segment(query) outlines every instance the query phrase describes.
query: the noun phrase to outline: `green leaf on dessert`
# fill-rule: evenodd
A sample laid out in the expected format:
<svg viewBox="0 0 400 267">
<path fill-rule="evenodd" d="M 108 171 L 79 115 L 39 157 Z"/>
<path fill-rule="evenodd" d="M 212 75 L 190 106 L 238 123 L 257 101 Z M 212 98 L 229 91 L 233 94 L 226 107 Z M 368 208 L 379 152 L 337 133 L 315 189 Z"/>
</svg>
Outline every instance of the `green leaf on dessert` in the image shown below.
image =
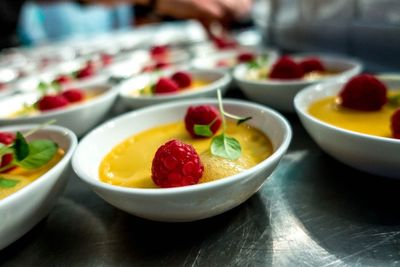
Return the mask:
<svg viewBox="0 0 400 267">
<path fill-rule="evenodd" d="M 11 188 L 16 186 L 19 182 L 18 180 L 8 179 L 1 177 L 0 178 L 0 188 Z"/>
<path fill-rule="evenodd" d="M 211 153 L 216 156 L 232 160 L 234 160 L 238 159 L 241 155 L 241 147 L 239 141 L 234 138 L 228 136 L 224 134 L 222 134 L 217 136 L 212 139 L 211 149 Z"/>
<path fill-rule="evenodd" d="M 396 106 L 400 106 L 400 94 L 396 94 L 396 95 L 389 96 L 388 99 L 388 103 L 393 106 L 398 107 Z"/>
<path fill-rule="evenodd" d="M 260 68 L 260 64 L 255 60 L 254 60 L 252 61 L 251 61 L 247 63 L 247 66 L 249 69 L 253 69 Z"/>
<path fill-rule="evenodd" d="M 54 142 L 50 140 L 35 140 L 29 143 L 29 154 L 24 160 L 20 161 L 16 161 L 17 165 L 25 169 L 36 169 L 41 167 L 49 162 L 54 156 L 57 152 L 59 146 Z"/>
<path fill-rule="evenodd" d="M 250 116 L 248 117 L 241 118 L 237 120 L 237 125 L 239 125 L 253 118 Z"/>
<path fill-rule="evenodd" d="M 213 133 L 210 128 L 210 125 L 203 125 L 195 124 L 193 128 L 195 134 L 201 136 L 207 137 L 211 137 L 213 134 Z"/>
<path fill-rule="evenodd" d="M 41 81 L 38 86 L 38 90 L 42 92 L 43 94 L 47 92 L 45 91 L 47 91 L 49 86 L 48 85 L 48 84 L 42 81 Z"/>
<path fill-rule="evenodd" d="M 21 161 L 25 159 L 29 154 L 29 146 L 23 135 L 19 132 L 17 132 L 15 140 L 13 145 L 14 151 L 15 156 L 17 161 Z"/>
</svg>

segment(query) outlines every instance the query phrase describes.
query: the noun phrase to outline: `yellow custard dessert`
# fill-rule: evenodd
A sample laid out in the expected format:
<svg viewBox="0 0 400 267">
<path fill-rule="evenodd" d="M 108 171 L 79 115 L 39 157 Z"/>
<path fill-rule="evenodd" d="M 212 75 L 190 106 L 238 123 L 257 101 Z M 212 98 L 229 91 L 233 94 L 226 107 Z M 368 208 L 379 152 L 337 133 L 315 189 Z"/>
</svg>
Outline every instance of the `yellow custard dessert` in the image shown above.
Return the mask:
<svg viewBox="0 0 400 267">
<path fill-rule="evenodd" d="M 209 83 L 208 81 L 202 80 L 193 80 L 191 85 L 189 87 L 183 88 L 179 91 L 176 93 L 181 93 L 186 92 L 189 90 L 197 90 L 202 88 L 203 87 L 208 85 Z M 152 92 L 152 87 L 151 85 L 147 85 L 147 86 L 139 90 L 135 90 L 131 91 L 131 95 L 134 96 L 149 96 L 154 95 L 153 90 Z M 157 95 L 163 95 L 161 94 L 154 94 Z"/>
<path fill-rule="evenodd" d="M 331 77 L 340 73 L 340 71 L 328 70 L 330 71 L 314 71 L 306 73 L 303 77 L 298 80 L 312 81 L 321 80 L 319 79 L 327 78 Z M 247 74 L 247 79 L 252 80 L 276 80 L 274 79 L 270 79 L 269 76 L 270 69 L 264 68 L 253 68 L 255 69 L 250 69 Z"/>
<path fill-rule="evenodd" d="M 14 193 L 23 188 L 42 176 L 59 162 L 62 158 L 64 154 L 63 150 L 59 149 L 52 159 L 48 163 L 41 167 L 37 169 L 31 170 L 24 169 L 17 167 L 6 173 L 1 173 L 0 176 L 1 178 L 13 180 L 17 182 L 15 186 L 9 188 L 0 186 L 0 201 L 10 195 Z"/>
<path fill-rule="evenodd" d="M 344 129 L 366 134 L 383 137 L 390 137 L 392 136 L 390 128 L 390 119 L 396 108 L 388 104 L 384 105 L 382 109 L 378 111 L 361 111 L 344 108 L 335 103 L 337 97 L 328 97 L 313 103 L 308 109 L 309 114 L 322 121 Z M 393 94 L 392 91 L 389 95 Z"/>
<path fill-rule="evenodd" d="M 22 108 L 8 115 L 7 118 L 27 117 L 35 115 L 42 113 L 43 112 L 39 110 L 33 105 L 29 105 L 25 104 Z M 87 90 L 89 91 L 85 91 L 85 97 L 83 101 L 80 101 L 75 103 L 71 103 L 67 106 L 59 109 L 64 109 L 75 106 L 90 101 L 103 93 L 101 90 Z M 53 109 L 55 110 L 48 110 L 50 111 L 59 110 L 57 109 Z"/>
<path fill-rule="evenodd" d="M 204 167 L 204 172 L 200 182 L 201 183 L 217 180 L 226 177 L 239 173 L 254 166 L 270 156 L 273 152 L 273 148 L 271 143 L 267 136 L 257 129 L 245 124 L 237 125 L 232 122 L 228 122 L 226 134 L 237 139 L 240 143 L 242 147 L 242 152 L 240 158 L 234 161 L 215 156 L 210 153 L 210 149 L 211 138 L 192 138 L 186 130 L 183 122 L 176 122 L 159 126 L 135 135 L 127 139 L 112 149 L 110 153 L 103 159 L 100 165 L 99 172 L 100 180 L 110 184 L 127 187 L 144 188 L 154 188 L 158 187 L 153 183 L 151 176 L 151 169 L 152 161 L 157 150 L 161 145 L 172 139 L 177 139 L 193 146 L 199 155 Z"/>
</svg>

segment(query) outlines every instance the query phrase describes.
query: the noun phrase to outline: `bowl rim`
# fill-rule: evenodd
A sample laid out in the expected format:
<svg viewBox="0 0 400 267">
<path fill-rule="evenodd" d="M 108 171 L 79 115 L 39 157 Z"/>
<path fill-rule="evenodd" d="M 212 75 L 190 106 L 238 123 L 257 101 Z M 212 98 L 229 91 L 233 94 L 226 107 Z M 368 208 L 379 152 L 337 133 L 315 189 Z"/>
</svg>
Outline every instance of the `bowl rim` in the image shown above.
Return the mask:
<svg viewBox="0 0 400 267">
<path fill-rule="evenodd" d="M 172 93 L 168 94 L 164 94 L 149 96 L 132 96 L 128 94 L 128 90 L 123 88 L 125 84 L 130 82 L 135 79 L 139 79 L 141 77 L 152 75 L 152 73 L 146 73 L 138 75 L 127 80 L 118 85 L 118 89 L 120 97 L 125 100 L 136 101 L 161 101 L 165 100 L 178 99 L 184 97 L 200 95 L 206 93 L 211 92 L 226 86 L 230 83 L 232 79 L 229 73 L 221 70 L 206 70 L 190 69 L 186 71 L 192 74 L 196 73 L 209 74 L 217 74 L 221 76 L 216 80 L 195 90 L 187 90 L 187 92 Z M 179 69 L 169 69 L 159 77 L 169 74 L 169 72 L 176 72 L 181 70 Z"/>
<path fill-rule="evenodd" d="M 324 83 L 312 85 L 305 88 L 296 94 L 293 101 L 295 109 L 298 115 L 306 119 L 314 124 L 321 126 L 330 130 L 338 132 L 342 134 L 371 141 L 378 142 L 382 142 L 395 145 L 400 145 L 400 140 L 393 138 L 376 136 L 372 135 L 349 130 L 335 126 L 316 118 L 307 112 L 307 109 L 309 106 L 302 105 L 300 102 L 315 91 L 340 90 L 338 87 L 342 86 L 347 82 L 343 81 L 335 81 L 333 82 Z M 335 96 L 330 94 L 329 94 L 324 97 Z M 319 98 L 314 100 L 314 102 L 318 100 L 323 98 Z M 392 80 L 385 78 L 381 80 Z"/>
<path fill-rule="evenodd" d="M 94 98 L 89 100 L 82 103 L 68 107 L 64 108 L 56 109 L 25 117 L 18 117 L 12 118 L 4 117 L 0 117 L 0 123 L 15 122 L 20 122 L 33 119 L 41 119 L 52 118 L 59 115 L 81 110 L 100 104 L 105 101 L 111 98 L 118 96 L 118 89 L 113 85 L 108 82 L 96 82 L 94 83 L 83 84 L 82 88 L 92 88 L 97 86 L 106 88 L 104 92 Z M 26 96 L 30 95 L 39 94 L 36 92 L 27 92 L 23 93 L 20 93 L 4 97 L 5 98 L 0 98 L 0 103 L 3 101 L 7 101 L 7 98 L 14 98 Z"/>
<path fill-rule="evenodd" d="M 247 101 L 234 99 L 224 99 L 224 105 L 236 105 L 249 108 L 260 109 L 264 111 L 263 113 L 267 114 L 282 124 L 283 130 L 283 140 L 279 147 L 275 148 L 271 155 L 256 165 L 237 174 L 214 181 L 187 186 L 170 188 L 134 188 L 112 185 L 93 178 L 82 171 L 78 162 L 78 156 L 80 152 L 78 147 L 72 159 L 72 166 L 77 176 L 92 187 L 115 192 L 133 194 L 143 196 L 154 196 L 180 194 L 185 194 L 197 191 L 206 190 L 225 186 L 232 183 L 239 181 L 246 175 L 256 172 L 265 166 L 267 166 L 284 155 L 290 145 L 292 137 L 292 130 L 290 125 L 284 116 L 272 109 L 264 106 Z M 113 125 L 118 120 L 123 120 L 132 116 L 136 118 L 143 113 L 157 111 L 173 107 L 178 107 L 208 103 L 217 104 L 217 100 L 210 98 L 203 98 L 192 100 L 194 99 L 174 101 L 144 108 L 126 113 L 110 120 L 97 127 L 88 134 L 81 140 L 80 145 L 88 141 L 93 136 L 107 128 L 109 125 Z"/>
<path fill-rule="evenodd" d="M 29 184 L 17 191 L 8 196 L 0 201 L 0 210 L 4 206 L 11 205 L 23 195 L 28 193 L 27 192 L 35 188 L 39 187 L 49 179 L 50 179 L 56 170 L 60 165 L 68 163 L 72 157 L 78 144 L 77 136 L 73 132 L 67 128 L 60 126 L 54 125 L 50 125 L 38 131 L 50 130 L 55 132 L 60 135 L 67 137 L 70 143 L 68 150 L 60 161 L 54 166 L 46 172 L 41 176 Z M 24 125 L 5 126 L 0 128 L 1 131 L 23 131 L 33 129 L 41 125 L 39 124 L 22 124 Z"/>
<path fill-rule="evenodd" d="M 340 79 L 345 76 L 353 72 L 357 72 L 358 73 L 362 71 L 363 67 L 362 63 L 354 58 L 350 58 L 342 56 L 336 56 L 332 54 L 314 53 L 300 53 L 296 54 L 291 54 L 290 57 L 295 58 L 313 57 L 314 56 L 318 57 L 326 61 L 339 61 L 348 63 L 352 65 L 349 69 L 338 73 L 332 76 L 316 80 L 292 79 L 294 80 L 277 79 L 255 80 L 245 79 L 242 72 L 248 71 L 248 66 L 244 63 L 240 64 L 234 68 L 233 75 L 234 80 L 239 81 L 237 82 L 258 85 L 264 85 L 285 86 L 290 85 L 307 86 L 312 85 L 318 83 L 328 82 L 333 80 Z"/>
<path fill-rule="evenodd" d="M 268 47 L 241 46 L 241 47 L 224 50 L 220 51 L 218 50 L 214 52 L 193 58 L 190 62 L 190 67 L 191 65 L 194 69 L 201 70 L 231 70 L 235 69 L 236 65 L 230 66 L 206 66 L 205 62 L 209 62 L 208 63 L 223 59 L 227 59 L 238 56 L 243 51 L 256 53 L 257 56 L 264 55 L 268 55 L 272 57 L 278 57 L 279 55 L 278 51 L 274 48 Z M 241 63 L 238 65 L 245 64 L 246 63 Z"/>
</svg>

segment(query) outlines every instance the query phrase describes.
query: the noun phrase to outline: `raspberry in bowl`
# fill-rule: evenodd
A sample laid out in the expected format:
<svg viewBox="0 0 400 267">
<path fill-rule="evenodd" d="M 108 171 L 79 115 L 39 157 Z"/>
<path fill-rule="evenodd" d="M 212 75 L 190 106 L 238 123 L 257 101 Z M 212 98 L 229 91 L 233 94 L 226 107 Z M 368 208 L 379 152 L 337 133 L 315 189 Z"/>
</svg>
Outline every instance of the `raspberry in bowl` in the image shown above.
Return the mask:
<svg viewBox="0 0 400 267">
<path fill-rule="evenodd" d="M 322 82 L 341 80 L 345 80 L 361 72 L 362 66 L 358 61 L 341 57 L 318 54 L 302 54 L 291 56 L 282 56 L 274 62 L 267 64 L 260 64 L 256 65 L 246 64 L 242 64 L 236 67 L 233 73 L 234 79 L 243 93 L 251 100 L 270 106 L 281 111 L 290 112 L 294 111 L 293 101 L 294 97 L 299 91 L 308 86 Z"/>
<path fill-rule="evenodd" d="M 304 126 L 314 140 L 324 151 L 340 161 L 357 169 L 377 175 L 395 178 L 400 178 L 400 161 L 397 155 L 400 148 L 400 141 L 397 136 L 400 126 L 398 111 L 400 104 L 400 79 L 384 77 L 362 74 L 352 78 L 348 82 L 338 81 L 333 83 L 310 86 L 296 95 L 294 102 L 297 112 Z"/>
<path fill-rule="evenodd" d="M 208 123 L 195 131 L 206 136 L 192 136 L 186 128 L 184 119 L 189 107 L 210 106 L 218 109 L 218 102 L 214 99 L 192 99 L 166 103 L 131 112 L 114 119 L 92 131 L 82 140 L 73 160 L 73 167 L 78 176 L 106 201 L 120 209 L 143 218 L 160 221 L 193 221 L 217 215 L 226 211 L 242 203 L 255 193 L 275 169 L 290 143 L 291 135 L 290 127 L 282 116 L 266 107 L 242 101 L 223 100 L 224 112 L 242 116 L 252 115 L 251 119 L 237 126 L 236 121 L 226 119 L 215 132 L 203 129 L 218 122 L 219 117 L 207 108 L 200 108 L 208 114 L 207 120 L 199 121 L 195 118 L 196 123 Z M 222 134 L 235 139 L 241 144 L 241 151 L 238 155 L 237 150 L 228 152 L 228 158 L 222 156 L 219 142 Z M 244 138 L 255 135 L 251 142 L 246 142 Z M 92 147 L 92 151 L 88 152 L 88 147 Z M 101 141 L 101 145 L 93 146 Z"/>
<path fill-rule="evenodd" d="M 174 100 L 191 99 L 205 97 L 211 97 L 215 96 L 218 89 L 222 90 L 223 94 L 227 90 L 231 80 L 230 75 L 222 71 L 214 70 L 210 71 L 202 70 L 171 69 L 166 71 L 141 74 L 125 81 L 118 86 L 122 102 L 127 106 L 131 108 L 138 108 Z"/>
<path fill-rule="evenodd" d="M 9 125 L 29 123 L 43 123 L 52 119 L 56 119 L 56 124 L 70 129 L 79 136 L 81 136 L 102 119 L 105 114 L 112 106 L 118 95 L 118 90 L 107 83 L 99 83 L 95 82 L 91 84 L 86 82 L 86 85 L 79 87 L 53 87 L 49 84 L 45 92 L 41 91 L 17 94 L 0 99 L 0 104 L 5 108 L 0 110 L 0 125 Z"/>
</svg>

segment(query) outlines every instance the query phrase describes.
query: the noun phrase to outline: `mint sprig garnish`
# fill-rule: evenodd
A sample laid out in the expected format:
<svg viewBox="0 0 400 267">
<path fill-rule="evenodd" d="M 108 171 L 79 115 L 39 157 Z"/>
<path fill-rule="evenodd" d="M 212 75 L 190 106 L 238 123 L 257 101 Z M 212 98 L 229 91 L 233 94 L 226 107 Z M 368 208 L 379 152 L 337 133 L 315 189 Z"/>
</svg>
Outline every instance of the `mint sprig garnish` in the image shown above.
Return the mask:
<svg viewBox="0 0 400 267">
<path fill-rule="evenodd" d="M 396 107 L 400 107 L 400 94 L 395 94 L 397 95 L 393 95 L 388 97 L 388 101 L 389 105 Z"/>
<path fill-rule="evenodd" d="M 53 92 L 58 93 L 62 90 L 62 86 L 58 83 L 59 82 L 53 81 L 49 83 L 42 81 L 41 81 L 38 86 L 37 88 L 40 92 L 42 95 L 46 95 Z"/>
<path fill-rule="evenodd" d="M 19 182 L 19 180 L 9 179 L 2 177 L 0 177 L 0 188 L 11 188 L 16 186 Z"/>
<path fill-rule="evenodd" d="M 0 144 L 0 159 L 7 154 L 13 154 L 13 160 L 7 165 L 0 168 L 0 172 L 7 170 L 13 167 L 18 166 L 25 169 L 36 169 L 41 167 L 48 163 L 55 155 L 58 149 L 58 145 L 54 141 L 45 139 L 38 140 L 34 140 L 29 143 L 25 138 L 31 135 L 37 131 L 54 122 L 54 119 L 24 134 L 20 132 L 16 132 L 16 137 L 13 143 L 9 145 Z"/>
<path fill-rule="evenodd" d="M 219 110 L 221 114 L 222 118 L 222 134 L 217 136 L 213 137 L 210 150 L 213 155 L 232 160 L 238 159 L 241 155 L 241 146 L 238 140 L 233 137 L 227 135 L 226 133 L 227 125 L 225 116 L 238 121 L 237 124 L 238 125 L 252 118 L 250 117 L 240 117 L 229 113 L 224 111 L 221 93 L 219 89 L 217 92 L 219 106 Z M 215 121 L 206 126 L 210 127 Z"/>
<path fill-rule="evenodd" d="M 255 58 L 255 59 L 246 63 L 248 68 L 251 69 L 257 69 L 262 67 L 265 66 L 268 61 L 268 55 L 262 55 Z"/>
</svg>

